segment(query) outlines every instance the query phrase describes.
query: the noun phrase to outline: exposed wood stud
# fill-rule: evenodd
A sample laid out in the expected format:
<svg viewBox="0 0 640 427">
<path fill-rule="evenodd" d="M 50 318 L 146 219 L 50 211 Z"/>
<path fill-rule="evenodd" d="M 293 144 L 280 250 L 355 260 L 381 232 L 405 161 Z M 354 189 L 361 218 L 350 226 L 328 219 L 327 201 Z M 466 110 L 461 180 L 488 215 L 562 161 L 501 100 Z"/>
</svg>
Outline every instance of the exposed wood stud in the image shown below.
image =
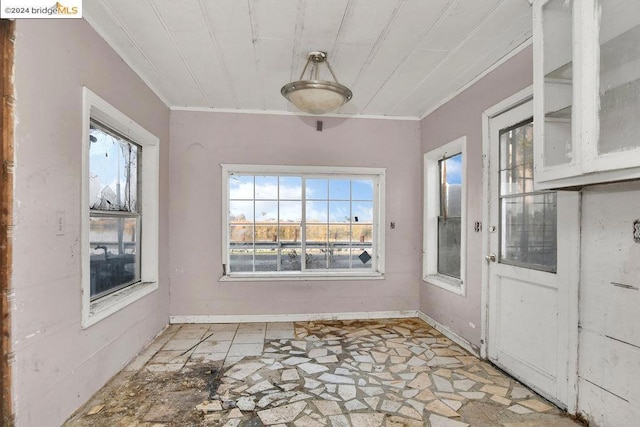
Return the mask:
<svg viewBox="0 0 640 427">
<path fill-rule="evenodd" d="M 2 321 L 0 338 L 1 342 L 2 356 L 0 362 L 0 390 L 2 401 L 0 408 L 0 421 L 3 426 L 13 426 L 15 422 L 13 411 L 11 388 L 11 366 L 14 362 L 15 356 L 11 349 L 11 308 L 14 294 L 11 285 L 12 261 L 13 217 L 13 184 L 14 164 L 13 125 L 15 100 L 13 96 L 14 90 L 12 77 L 14 57 L 15 33 L 15 21 L 0 20 L 0 51 L 2 55 L 0 82 L 0 93 L 2 97 L 2 105 L 0 109 L 0 157 L 3 167 L 3 179 L 0 185 L 0 198 L 2 202 L 2 207 L 0 211 L 0 223 L 4 226 L 0 236 L 0 245 L 2 249 L 0 256 L 0 315 Z"/>
</svg>

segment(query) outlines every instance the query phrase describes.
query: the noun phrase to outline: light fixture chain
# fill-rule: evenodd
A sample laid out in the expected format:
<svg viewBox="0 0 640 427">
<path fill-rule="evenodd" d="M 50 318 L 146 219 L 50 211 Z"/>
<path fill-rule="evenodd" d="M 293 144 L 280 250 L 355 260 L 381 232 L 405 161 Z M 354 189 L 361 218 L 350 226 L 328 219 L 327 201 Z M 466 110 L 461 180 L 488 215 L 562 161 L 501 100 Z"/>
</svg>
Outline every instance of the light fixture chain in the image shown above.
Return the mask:
<svg viewBox="0 0 640 427">
<path fill-rule="evenodd" d="M 330 65 L 328 59 L 325 59 L 324 63 L 325 62 L 333 78 L 336 83 L 340 83 L 339 82 Z"/>
<path fill-rule="evenodd" d="M 309 58 L 306 63 L 303 69 L 299 80 L 303 80 L 304 74 L 306 71 L 308 67 L 310 62 L 311 62 L 311 59 Z"/>
</svg>

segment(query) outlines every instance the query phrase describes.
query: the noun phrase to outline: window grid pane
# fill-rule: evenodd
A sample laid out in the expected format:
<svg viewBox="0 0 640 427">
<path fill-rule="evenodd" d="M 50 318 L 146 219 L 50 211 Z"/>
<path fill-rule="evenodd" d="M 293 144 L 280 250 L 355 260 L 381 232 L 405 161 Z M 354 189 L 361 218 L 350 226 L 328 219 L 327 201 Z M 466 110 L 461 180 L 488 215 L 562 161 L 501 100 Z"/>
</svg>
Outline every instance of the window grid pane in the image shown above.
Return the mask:
<svg viewBox="0 0 640 427">
<path fill-rule="evenodd" d="M 533 188 L 533 122 L 529 120 L 502 131 L 500 135 L 500 246 L 500 262 L 542 271 L 555 272 L 557 263 L 557 237 L 556 192 L 535 192 Z"/>
<path fill-rule="evenodd" d="M 229 273 L 290 271 L 372 269 L 374 180 L 360 177 L 356 178 L 345 176 L 329 178 L 298 176 L 229 175 Z M 248 192 L 253 190 L 253 199 L 249 201 Z"/>
</svg>

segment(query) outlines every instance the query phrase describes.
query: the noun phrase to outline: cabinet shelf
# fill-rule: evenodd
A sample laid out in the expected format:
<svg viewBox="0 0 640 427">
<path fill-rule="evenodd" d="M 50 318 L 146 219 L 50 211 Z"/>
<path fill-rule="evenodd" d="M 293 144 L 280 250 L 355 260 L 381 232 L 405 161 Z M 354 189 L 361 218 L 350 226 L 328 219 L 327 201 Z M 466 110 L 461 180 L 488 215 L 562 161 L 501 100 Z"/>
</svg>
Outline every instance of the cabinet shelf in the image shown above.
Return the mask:
<svg viewBox="0 0 640 427">
<path fill-rule="evenodd" d="M 536 189 L 554 189 L 640 178 L 640 1 L 616 0 L 534 0 L 534 133 L 537 137 L 534 147 L 535 170 L 534 179 Z"/>
<path fill-rule="evenodd" d="M 564 122 L 566 121 L 570 122 L 572 115 L 572 106 L 569 106 L 562 109 L 545 114 L 545 121 L 560 121 Z"/>
<path fill-rule="evenodd" d="M 568 62 L 545 75 L 545 80 L 549 79 L 555 81 L 566 81 L 570 83 L 573 77 L 573 62 Z"/>
</svg>

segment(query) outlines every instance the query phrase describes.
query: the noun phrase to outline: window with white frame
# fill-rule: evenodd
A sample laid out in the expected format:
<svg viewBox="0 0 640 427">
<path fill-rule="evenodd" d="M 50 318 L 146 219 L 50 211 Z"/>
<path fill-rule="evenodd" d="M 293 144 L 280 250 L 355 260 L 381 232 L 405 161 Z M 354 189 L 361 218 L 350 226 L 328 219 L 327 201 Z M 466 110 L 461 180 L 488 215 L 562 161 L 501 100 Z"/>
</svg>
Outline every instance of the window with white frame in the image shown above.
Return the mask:
<svg viewBox="0 0 640 427">
<path fill-rule="evenodd" d="M 90 120 L 89 165 L 90 181 L 89 185 L 90 223 L 89 229 L 90 249 L 90 297 L 92 301 L 140 281 L 140 245 L 141 217 L 138 202 L 140 161 L 143 149 L 134 142 L 94 120 Z"/>
<path fill-rule="evenodd" d="M 158 218 L 158 201 L 159 139 L 154 136 L 88 89 L 84 88 L 83 143 L 83 187 L 82 198 L 83 214 L 82 225 L 83 271 L 82 295 L 83 307 L 83 326 L 87 327 L 115 312 L 157 288 Z"/>
<path fill-rule="evenodd" d="M 380 224 L 383 224 L 384 168 L 346 168 L 236 165 L 223 165 L 224 197 L 224 231 L 225 240 L 223 254 L 224 279 L 280 278 L 380 277 L 384 271 L 383 240 Z"/>
<path fill-rule="evenodd" d="M 466 184 L 464 177 L 466 161 L 465 157 L 466 137 L 462 137 L 425 154 L 424 159 L 424 232 L 423 279 L 427 282 L 461 295 L 465 294 L 464 275 L 465 219 Z"/>
</svg>

